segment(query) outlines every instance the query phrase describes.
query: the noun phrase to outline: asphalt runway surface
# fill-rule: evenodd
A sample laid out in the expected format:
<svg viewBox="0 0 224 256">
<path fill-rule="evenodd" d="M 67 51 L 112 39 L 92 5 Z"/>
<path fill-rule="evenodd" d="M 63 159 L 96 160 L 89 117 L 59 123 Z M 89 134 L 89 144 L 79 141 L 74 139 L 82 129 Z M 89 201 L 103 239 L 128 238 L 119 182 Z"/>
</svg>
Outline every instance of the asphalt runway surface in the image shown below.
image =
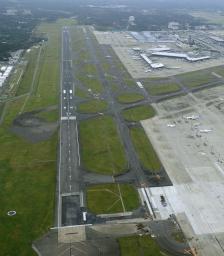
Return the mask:
<svg viewBox="0 0 224 256">
<path fill-rule="evenodd" d="M 80 210 L 80 207 L 82 203 L 82 192 L 80 192 L 80 174 L 79 170 L 80 160 L 79 152 L 78 131 L 76 117 L 74 97 L 73 98 L 74 91 L 74 87 L 72 65 L 69 30 L 65 27 L 62 32 L 62 43 L 61 76 L 61 97 L 60 102 L 61 106 L 60 135 L 59 164 L 58 183 L 57 226 L 72 225 L 78 224 L 82 214 Z"/>
</svg>

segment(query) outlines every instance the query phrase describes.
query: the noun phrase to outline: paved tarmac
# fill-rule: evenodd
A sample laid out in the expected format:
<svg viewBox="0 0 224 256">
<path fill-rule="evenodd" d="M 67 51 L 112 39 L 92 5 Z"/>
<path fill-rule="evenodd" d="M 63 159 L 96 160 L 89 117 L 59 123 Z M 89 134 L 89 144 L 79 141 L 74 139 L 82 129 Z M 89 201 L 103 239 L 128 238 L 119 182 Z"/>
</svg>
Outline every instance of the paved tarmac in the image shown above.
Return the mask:
<svg viewBox="0 0 224 256">
<path fill-rule="evenodd" d="M 60 143 L 59 156 L 58 189 L 57 221 L 57 226 L 72 225 L 79 224 L 81 217 L 80 206 L 82 206 L 82 192 L 80 192 L 80 174 L 79 169 L 80 161 L 79 150 L 78 133 L 75 108 L 76 109 L 73 96 L 74 92 L 74 87 L 72 65 L 70 42 L 70 37 L 69 30 L 65 27 L 62 32 L 62 43 L 61 76 L 61 97 L 60 101 L 61 107 L 60 113 L 61 117 L 60 124 Z"/>
</svg>

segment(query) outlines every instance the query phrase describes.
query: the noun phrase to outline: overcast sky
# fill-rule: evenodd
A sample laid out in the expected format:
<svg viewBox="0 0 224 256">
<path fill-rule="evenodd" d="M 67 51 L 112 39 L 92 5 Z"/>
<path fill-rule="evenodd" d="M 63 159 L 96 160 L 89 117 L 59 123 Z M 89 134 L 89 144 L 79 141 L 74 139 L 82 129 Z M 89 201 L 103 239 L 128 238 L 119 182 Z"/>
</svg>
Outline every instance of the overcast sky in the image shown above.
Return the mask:
<svg viewBox="0 0 224 256">
<path fill-rule="evenodd" d="M 56 2 L 62 4 L 60 5 L 67 4 L 74 5 L 78 3 L 82 5 L 89 4 L 101 5 L 104 4 L 120 4 L 133 5 L 133 4 L 141 8 L 148 8 L 152 7 L 165 8 L 190 8 L 203 9 L 205 8 L 210 9 L 214 9 L 218 10 L 220 9 L 224 10 L 224 0 L 17 0 L 17 2 L 28 2 L 32 4 L 32 3 L 36 5 L 42 3 L 48 3 L 52 4 Z M 7 0 L 9 1 L 16 2 L 15 0 Z M 0 0 L 0 4 L 1 2 L 2 1 L 8 1 L 6 0 Z"/>
</svg>

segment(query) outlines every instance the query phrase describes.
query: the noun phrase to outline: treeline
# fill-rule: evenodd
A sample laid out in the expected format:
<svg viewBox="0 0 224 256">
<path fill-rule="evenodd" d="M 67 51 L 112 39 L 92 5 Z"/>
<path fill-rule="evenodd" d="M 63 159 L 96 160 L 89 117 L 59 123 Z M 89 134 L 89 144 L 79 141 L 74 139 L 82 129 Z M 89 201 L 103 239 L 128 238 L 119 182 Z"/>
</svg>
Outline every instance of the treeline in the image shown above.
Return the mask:
<svg viewBox="0 0 224 256">
<path fill-rule="evenodd" d="M 75 0 L 60 1 L 54 0 L 26 0 L 14 2 L 9 2 L 5 0 L 1 0 L 0 19 L 0 60 L 10 57 L 10 51 L 14 51 L 20 49 L 25 49 L 38 42 L 43 39 L 35 36 L 32 31 L 41 20 L 54 21 L 60 17 L 68 17 L 75 16 L 80 24 L 89 25 L 93 25 L 100 30 L 119 30 L 127 28 L 129 16 L 135 16 L 135 26 L 129 26 L 129 29 L 138 31 L 147 30 L 159 30 L 167 28 L 167 24 L 171 21 L 176 21 L 180 23 L 182 30 L 188 23 L 190 26 L 204 24 L 201 20 L 195 18 L 185 13 L 179 13 L 175 10 L 159 9 L 147 9 L 151 11 L 147 11 L 143 12 L 142 9 L 132 7 L 134 3 L 123 1 L 130 4 L 130 7 L 120 8 L 102 8 L 98 5 L 103 4 L 104 0 L 98 0 L 94 2 L 99 4 L 95 7 L 91 7 L 87 5 L 88 0 L 84 3 L 83 1 Z M 6 10 L 10 8 L 16 9 L 15 15 L 5 15 Z M 24 14 L 24 10 L 29 10 L 30 12 Z M 113 3 L 121 3 L 115 0 Z"/>
<path fill-rule="evenodd" d="M 185 13 L 180 13 L 169 10 L 156 10 L 149 12 L 143 12 L 138 10 L 128 9 L 116 9 L 94 8 L 79 8 L 78 19 L 81 24 L 91 25 L 95 25 L 96 28 L 101 30 L 114 29 L 126 29 L 128 26 L 128 20 L 130 16 L 135 16 L 135 25 L 128 28 L 134 31 L 157 30 L 166 29 L 169 22 L 173 21 L 180 22 L 180 29 L 185 29 L 186 25 L 192 27 L 196 25 L 202 25 L 203 21 Z"/>
</svg>

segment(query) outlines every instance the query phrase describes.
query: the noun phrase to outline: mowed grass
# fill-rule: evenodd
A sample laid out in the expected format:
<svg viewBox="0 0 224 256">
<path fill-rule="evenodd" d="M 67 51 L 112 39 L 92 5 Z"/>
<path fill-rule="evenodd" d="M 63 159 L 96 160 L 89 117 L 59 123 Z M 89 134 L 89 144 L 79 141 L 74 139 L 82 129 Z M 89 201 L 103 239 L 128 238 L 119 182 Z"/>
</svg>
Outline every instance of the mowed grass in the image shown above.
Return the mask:
<svg viewBox="0 0 224 256">
<path fill-rule="evenodd" d="M 56 170 L 57 147 L 58 135 L 56 132 L 49 140 L 33 144 L 13 134 L 10 130 L 13 121 L 23 107 L 25 102 L 25 111 L 30 110 L 34 110 L 54 104 L 58 102 L 59 55 L 60 47 L 61 23 L 59 21 L 55 23 L 45 23 L 41 24 L 38 30 L 47 33 L 49 40 L 46 44 L 43 59 L 43 65 L 40 65 L 40 76 L 37 77 L 35 93 L 30 98 L 23 97 L 11 102 L 7 103 L 7 112 L 3 123 L 0 127 L 0 141 L 1 145 L 0 150 L 0 196 L 1 200 L 0 215 L 0 241 L 1 255 L 14 255 L 29 256 L 36 255 L 31 247 L 33 241 L 41 236 L 53 225 L 54 213 Z M 8 217 L 6 212 L 10 210 L 15 210 L 18 214 L 13 217 Z M 23 80 L 20 85 L 23 85 Z"/>
<path fill-rule="evenodd" d="M 202 18 L 203 19 L 209 23 L 223 25 L 224 23 L 224 18 L 222 14 L 214 11 L 191 11 L 190 14 L 191 15 L 194 17 L 198 18 Z"/>
<path fill-rule="evenodd" d="M 211 71 L 214 72 L 219 75 L 223 77 L 224 77 L 224 66 L 219 66 L 212 68 Z"/>
<path fill-rule="evenodd" d="M 89 210 L 93 213 L 98 214 L 102 214 L 117 213 L 122 212 L 131 211 L 139 207 L 139 199 L 137 191 L 132 185 L 126 184 L 104 184 L 102 185 L 98 185 L 90 186 L 87 190 L 87 205 Z"/>
<path fill-rule="evenodd" d="M 82 98 L 88 98 L 89 96 L 87 92 L 79 88 L 76 88 L 75 91 L 75 96 Z"/>
<path fill-rule="evenodd" d="M 94 77 L 91 78 L 91 77 L 86 76 L 86 74 L 84 75 L 78 75 L 77 77 L 82 84 L 82 85 L 86 87 L 86 89 L 90 89 L 92 91 L 90 92 L 97 93 L 101 93 L 103 89 L 103 86 L 99 79 Z"/>
<path fill-rule="evenodd" d="M 27 63 L 26 67 L 22 76 L 22 78 L 17 91 L 16 93 L 16 97 L 17 96 L 30 92 L 33 79 L 33 76 L 35 68 L 37 64 L 37 60 L 40 48 L 35 48 L 33 47 L 30 52 L 25 54 L 24 58 L 27 62 Z"/>
<path fill-rule="evenodd" d="M 94 113 L 101 112 L 106 110 L 108 106 L 106 101 L 102 100 L 90 100 L 90 101 L 83 103 L 79 104 L 78 109 L 79 112 L 82 113 Z"/>
<path fill-rule="evenodd" d="M 196 71 L 187 73 L 180 75 L 177 76 L 180 81 L 186 86 L 190 88 L 193 88 L 201 86 L 209 83 L 214 82 L 218 80 L 218 78 L 213 75 L 211 71 L 212 70 L 198 70 L 200 71 Z"/>
<path fill-rule="evenodd" d="M 94 64 L 86 63 L 82 65 L 82 70 L 85 74 L 90 75 L 95 75 L 97 74 L 97 70 L 95 65 Z"/>
<path fill-rule="evenodd" d="M 37 114 L 38 117 L 42 118 L 46 121 L 50 122 L 54 122 L 58 121 L 59 114 L 58 110 L 52 110 L 50 111 L 44 111 Z"/>
<path fill-rule="evenodd" d="M 0 217 L 0 246 L 2 255 L 15 255 L 15 251 L 19 255 L 28 256 L 35 255 L 31 248 L 31 244 L 33 240 L 39 237 L 53 224 L 54 212 L 55 187 L 56 167 L 56 152 L 57 136 L 56 134 L 48 141 L 32 144 L 12 134 L 9 130 L 12 121 L 16 116 L 24 100 L 19 100 L 9 104 L 5 121 L 0 130 L 0 141 L 1 145 L 0 152 L 0 184 L 1 188 L 0 193 L 1 200 Z M 8 210 L 16 210 L 17 215 L 11 218 L 6 215 Z"/>
<path fill-rule="evenodd" d="M 154 96 L 159 95 L 173 93 L 179 91 L 181 89 L 179 85 L 174 83 L 160 83 L 156 84 L 152 84 L 146 87 L 146 88 L 150 95 Z"/>
<path fill-rule="evenodd" d="M 122 94 L 117 97 L 118 102 L 127 104 L 130 103 L 134 103 L 140 101 L 144 99 L 144 96 L 140 94 L 136 93 L 124 93 L 126 94 Z"/>
<path fill-rule="evenodd" d="M 157 243 L 153 239 L 148 236 L 132 236 L 130 237 L 123 237 L 118 239 L 118 240 L 120 247 L 121 256 L 163 256 L 167 254 L 162 253 Z"/>
<path fill-rule="evenodd" d="M 147 119 L 151 118 L 155 115 L 155 111 L 152 106 L 148 105 L 142 105 L 140 106 L 134 107 L 127 109 L 122 112 L 124 119 L 128 121 L 138 121 Z"/>
<path fill-rule="evenodd" d="M 30 111 L 34 109 L 47 107 L 56 104 L 58 100 L 59 91 L 60 71 L 60 63 L 61 41 L 61 36 L 60 32 L 62 25 L 66 22 L 63 20 L 59 20 L 54 23 L 43 23 L 37 28 L 37 33 L 42 33 L 47 34 L 48 40 L 45 44 L 43 51 L 43 53 L 37 74 L 38 74 L 36 78 L 38 80 L 35 82 L 37 85 L 32 96 L 26 105 L 24 111 Z"/>
<path fill-rule="evenodd" d="M 122 173 L 126 171 L 127 165 L 124 149 L 119 137 L 115 123 L 112 117 L 108 116 L 103 116 L 97 118 L 81 121 L 79 127 L 80 134 L 81 154 L 81 158 L 83 167 L 88 171 L 110 175 L 114 175 Z"/>
<path fill-rule="evenodd" d="M 137 154 L 143 169 L 148 170 L 154 173 L 156 173 L 160 171 L 162 167 L 161 163 L 151 143 L 142 128 L 131 128 L 130 131 L 131 138 L 135 148 Z"/>
</svg>

